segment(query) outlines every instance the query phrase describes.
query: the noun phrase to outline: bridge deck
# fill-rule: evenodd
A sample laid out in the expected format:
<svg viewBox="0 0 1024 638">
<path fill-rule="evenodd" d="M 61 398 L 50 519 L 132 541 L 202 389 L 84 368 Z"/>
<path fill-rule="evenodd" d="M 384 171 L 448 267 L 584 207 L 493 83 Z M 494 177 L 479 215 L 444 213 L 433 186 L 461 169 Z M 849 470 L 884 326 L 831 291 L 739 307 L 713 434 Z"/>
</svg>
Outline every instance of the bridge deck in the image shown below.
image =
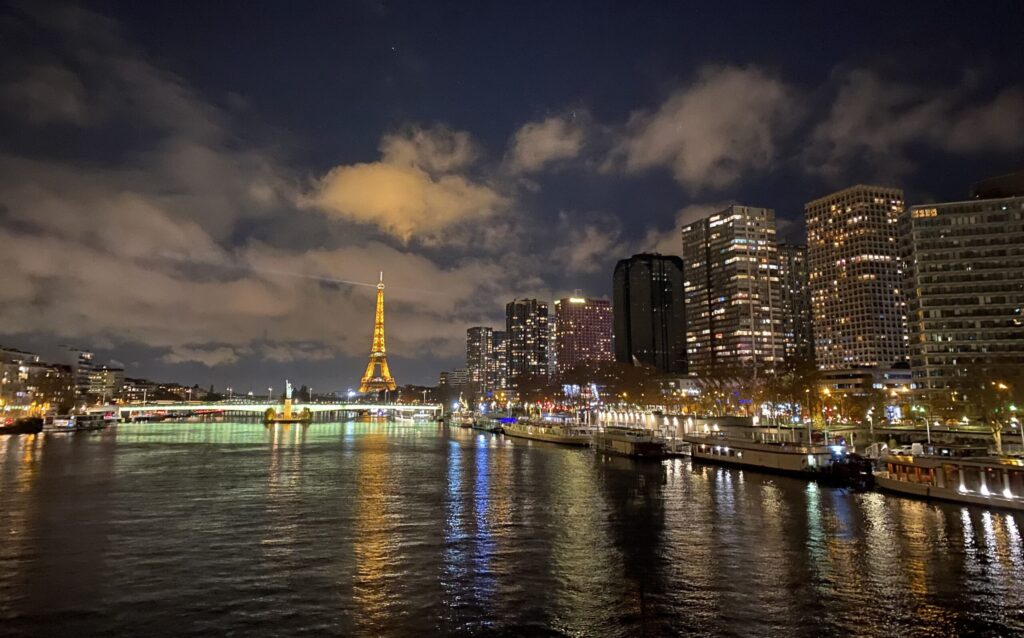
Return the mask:
<svg viewBox="0 0 1024 638">
<path fill-rule="evenodd" d="M 203 411 L 245 412 L 262 414 L 270 407 L 279 412 L 284 411 L 283 403 L 215 403 L 185 402 L 167 404 L 161 403 L 116 405 L 90 409 L 87 411 L 96 412 L 115 410 L 120 413 Z M 300 412 L 307 408 L 313 413 L 330 412 L 364 412 L 368 411 L 401 412 L 425 412 L 436 413 L 444 408 L 440 405 L 341 403 L 336 404 L 314 403 L 292 404 L 292 412 Z"/>
</svg>

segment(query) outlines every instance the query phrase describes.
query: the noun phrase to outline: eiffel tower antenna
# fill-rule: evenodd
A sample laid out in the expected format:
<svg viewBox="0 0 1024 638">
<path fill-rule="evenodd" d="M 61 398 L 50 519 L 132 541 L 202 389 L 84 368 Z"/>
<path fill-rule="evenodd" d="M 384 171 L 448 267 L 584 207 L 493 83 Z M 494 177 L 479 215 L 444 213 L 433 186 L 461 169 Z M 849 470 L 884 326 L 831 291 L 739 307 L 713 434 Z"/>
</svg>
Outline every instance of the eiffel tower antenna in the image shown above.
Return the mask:
<svg viewBox="0 0 1024 638">
<path fill-rule="evenodd" d="M 375 321 L 369 362 L 359 387 L 360 393 L 375 392 L 396 389 L 396 382 L 390 373 L 386 358 L 384 331 L 384 288 L 383 275 L 381 271 L 377 291 Z"/>
</svg>

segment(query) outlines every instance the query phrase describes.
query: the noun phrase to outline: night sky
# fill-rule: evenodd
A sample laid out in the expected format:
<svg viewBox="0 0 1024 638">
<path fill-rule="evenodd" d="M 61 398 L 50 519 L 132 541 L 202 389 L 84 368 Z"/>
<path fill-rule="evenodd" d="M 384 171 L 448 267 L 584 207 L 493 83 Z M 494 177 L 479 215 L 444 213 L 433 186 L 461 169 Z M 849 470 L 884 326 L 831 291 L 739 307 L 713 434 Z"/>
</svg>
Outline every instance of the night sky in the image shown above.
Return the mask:
<svg viewBox="0 0 1024 638">
<path fill-rule="evenodd" d="M 437 371 L 459 366 L 470 325 L 503 325 L 504 304 L 516 296 L 609 295 L 614 261 L 643 250 L 679 253 L 678 227 L 731 202 L 775 208 L 783 238 L 803 240 L 803 202 L 861 181 L 901 186 L 910 204 L 965 198 L 973 180 L 1024 167 L 1024 4 L 1016 2 L 759 3 L 367 2 L 179 2 L 5 3 L 0 15 L 0 344 L 49 354 L 60 343 L 93 348 L 100 362 L 121 362 L 130 376 L 260 390 L 288 379 L 324 392 L 356 386 L 370 347 L 374 288 L 363 285 L 386 273 L 388 359 L 399 383 L 435 383 Z"/>
</svg>

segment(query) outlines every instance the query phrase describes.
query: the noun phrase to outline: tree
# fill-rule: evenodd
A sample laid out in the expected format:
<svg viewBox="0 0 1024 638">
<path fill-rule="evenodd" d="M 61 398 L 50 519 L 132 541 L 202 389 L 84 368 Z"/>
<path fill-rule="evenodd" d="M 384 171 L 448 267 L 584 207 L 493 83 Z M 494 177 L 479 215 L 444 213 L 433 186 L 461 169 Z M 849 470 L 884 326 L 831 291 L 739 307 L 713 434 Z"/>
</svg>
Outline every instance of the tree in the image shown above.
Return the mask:
<svg viewBox="0 0 1024 638">
<path fill-rule="evenodd" d="M 1019 365 L 995 363 L 969 365 L 964 369 L 964 373 L 951 391 L 951 397 L 956 397 L 970 413 L 963 416 L 976 418 L 984 424 L 988 426 L 993 437 L 997 454 L 1002 454 L 1002 428 L 1013 416 L 1012 406 L 1018 403 L 1024 390 L 1024 372 Z"/>
</svg>

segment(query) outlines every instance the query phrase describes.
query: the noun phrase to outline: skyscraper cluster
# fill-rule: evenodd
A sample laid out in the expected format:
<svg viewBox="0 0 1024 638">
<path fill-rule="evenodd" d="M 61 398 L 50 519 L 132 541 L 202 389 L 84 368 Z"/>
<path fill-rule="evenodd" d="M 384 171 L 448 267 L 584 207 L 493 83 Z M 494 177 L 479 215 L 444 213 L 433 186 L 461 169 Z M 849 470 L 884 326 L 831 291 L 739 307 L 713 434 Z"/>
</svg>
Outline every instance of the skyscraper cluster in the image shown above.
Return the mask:
<svg viewBox="0 0 1024 638">
<path fill-rule="evenodd" d="M 546 385 L 613 359 L 612 305 L 608 299 L 587 298 L 579 292 L 573 296 L 555 300 L 552 314 L 548 302 L 532 298 L 514 299 L 506 305 L 504 331 L 487 326 L 475 326 L 467 329 L 465 368 L 441 373 L 440 383 L 462 394 L 466 400 L 481 401 L 504 399 L 531 385 Z"/>
<path fill-rule="evenodd" d="M 955 389 L 982 370 L 1024 368 L 1024 172 L 979 182 L 968 201 L 906 206 L 902 189 L 859 184 L 815 199 L 805 205 L 807 245 L 779 241 L 774 209 L 734 204 L 682 227 L 678 256 L 644 253 L 620 260 L 613 271 L 613 301 L 576 295 L 549 303 L 535 299 L 516 299 L 506 305 L 504 332 L 480 325 L 467 330 L 466 369 L 459 373 L 472 397 L 486 398 L 539 381 L 550 383 L 587 373 L 608 362 L 645 367 L 662 374 L 755 379 L 797 365 L 818 368 L 825 383 L 837 389 L 914 387 L 925 400 L 957 394 Z"/>
</svg>

